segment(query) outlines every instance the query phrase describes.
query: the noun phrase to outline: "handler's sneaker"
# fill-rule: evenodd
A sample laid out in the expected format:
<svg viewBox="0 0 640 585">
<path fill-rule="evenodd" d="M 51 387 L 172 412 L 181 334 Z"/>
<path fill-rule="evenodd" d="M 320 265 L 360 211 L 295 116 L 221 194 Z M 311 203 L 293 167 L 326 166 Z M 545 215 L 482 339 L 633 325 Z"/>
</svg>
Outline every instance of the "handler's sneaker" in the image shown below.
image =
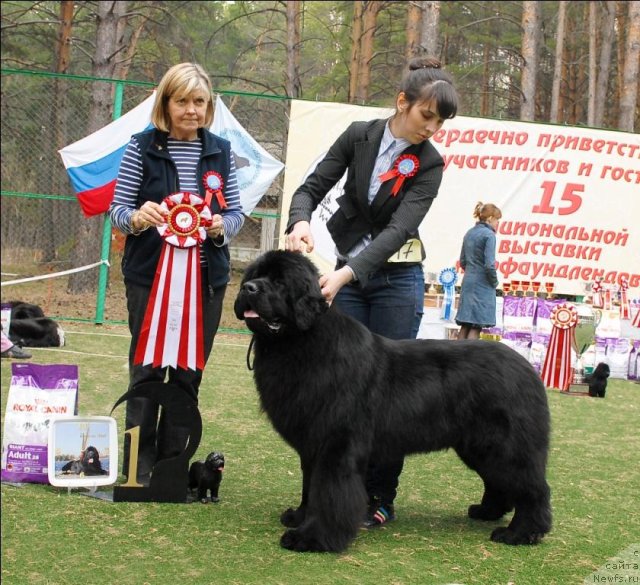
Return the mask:
<svg viewBox="0 0 640 585">
<path fill-rule="evenodd" d="M 363 528 L 368 529 L 376 528 L 393 521 L 396 519 L 394 507 L 391 503 L 386 505 L 379 505 L 370 511 L 366 519 L 363 524 Z"/>
<path fill-rule="evenodd" d="M 5 351 L 0 354 L 2 358 L 27 359 L 31 358 L 32 354 L 17 345 L 13 345 L 12 347 Z"/>
</svg>

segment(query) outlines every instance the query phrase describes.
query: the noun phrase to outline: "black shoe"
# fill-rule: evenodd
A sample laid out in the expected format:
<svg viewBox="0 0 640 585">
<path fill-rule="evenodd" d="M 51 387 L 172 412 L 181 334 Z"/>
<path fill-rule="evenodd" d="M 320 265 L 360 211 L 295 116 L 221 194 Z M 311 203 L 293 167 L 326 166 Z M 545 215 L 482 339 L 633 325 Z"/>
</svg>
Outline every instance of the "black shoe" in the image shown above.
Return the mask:
<svg viewBox="0 0 640 585">
<path fill-rule="evenodd" d="M 362 526 L 367 529 L 377 528 L 395 520 L 396 518 L 393 504 L 388 504 L 384 505 L 380 504 L 370 511 Z"/>
<path fill-rule="evenodd" d="M 12 347 L 5 351 L 0 354 L 2 358 L 27 359 L 31 358 L 32 354 L 17 345 L 13 345 Z"/>
</svg>

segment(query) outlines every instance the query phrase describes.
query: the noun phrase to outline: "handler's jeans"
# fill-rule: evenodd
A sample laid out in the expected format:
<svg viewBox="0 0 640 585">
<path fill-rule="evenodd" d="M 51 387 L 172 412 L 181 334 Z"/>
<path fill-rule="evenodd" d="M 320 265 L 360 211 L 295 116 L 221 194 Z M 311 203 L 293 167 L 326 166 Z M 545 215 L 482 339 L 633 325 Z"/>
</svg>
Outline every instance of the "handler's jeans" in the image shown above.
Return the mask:
<svg viewBox="0 0 640 585">
<path fill-rule="evenodd" d="M 364 288 L 359 287 L 356 283 L 345 286 L 339 291 L 333 301 L 334 306 L 362 323 L 371 331 L 391 339 L 416 339 L 423 312 L 425 284 L 422 265 L 398 266 L 385 267 L 372 275 Z M 366 487 L 369 496 L 379 498 L 383 504 L 393 504 L 397 491 L 399 476 L 403 467 L 404 457 L 389 461 L 380 461 L 374 452 L 368 469 Z"/>
<path fill-rule="evenodd" d="M 158 404 L 145 398 L 127 399 L 126 410 L 125 429 L 140 426 L 138 462 L 138 477 L 143 478 L 149 474 L 157 460 L 176 456 L 183 452 L 189 436 L 189 429 L 175 424 L 170 419 L 170 413 L 166 413 Z M 165 382 L 176 385 L 197 403 L 199 388 L 203 372 L 187 369 L 167 367 L 163 368 L 155 368 L 149 365 L 133 365 L 135 352 L 151 289 L 131 282 L 125 281 L 129 327 L 132 336 L 129 354 L 129 391 L 134 385 L 146 382 Z M 204 361 L 206 365 L 213 346 L 214 337 L 219 325 L 226 285 L 216 289 L 209 288 L 206 269 L 202 272 L 202 310 L 204 353 Z M 127 435 L 124 442 L 123 473 L 127 476 L 129 461 L 129 439 Z"/>
</svg>

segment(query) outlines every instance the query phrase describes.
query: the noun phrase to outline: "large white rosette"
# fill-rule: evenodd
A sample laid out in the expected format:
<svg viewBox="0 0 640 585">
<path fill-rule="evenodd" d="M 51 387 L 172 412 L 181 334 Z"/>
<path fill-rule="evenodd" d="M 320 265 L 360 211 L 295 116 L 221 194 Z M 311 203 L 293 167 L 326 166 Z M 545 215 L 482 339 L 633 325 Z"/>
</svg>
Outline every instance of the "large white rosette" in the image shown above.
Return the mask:
<svg viewBox="0 0 640 585">
<path fill-rule="evenodd" d="M 167 212 L 166 223 L 156 228 L 164 241 L 134 358 L 134 364 L 200 370 L 204 369 L 204 360 L 201 291 L 200 246 L 207 236 L 206 228 L 211 225 L 212 217 L 209 207 L 201 197 L 188 192 L 170 194 L 160 205 Z"/>
</svg>

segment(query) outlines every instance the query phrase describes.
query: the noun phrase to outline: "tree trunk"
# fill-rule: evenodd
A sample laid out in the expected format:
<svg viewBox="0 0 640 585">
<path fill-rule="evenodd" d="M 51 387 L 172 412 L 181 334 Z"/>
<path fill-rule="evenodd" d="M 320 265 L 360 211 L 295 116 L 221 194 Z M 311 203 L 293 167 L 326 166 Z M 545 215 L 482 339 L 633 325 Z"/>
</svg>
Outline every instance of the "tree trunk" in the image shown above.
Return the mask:
<svg viewBox="0 0 640 585">
<path fill-rule="evenodd" d="M 365 103 L 368 98 L 371 74 L 371 62 L 373 58 L 374 39 L 375 35 L 377 16 L 381 8 L 382 2 L 377 0 L 370 0 L 364 3 L 363 22 L 363 30 L 360 57 L 358 81 L 355 98 L 357 103 Z"/>
<path fill-rule="evenodd" d="M 591 127 L 595 126 L 595 103 L 596 93 L 597 71 L 596 67 L 597 57 L 597 29 L 596 25 L 598 4 L 597 2 L 589 2 L 589 15 L 588 19 L 589 27 L 589 49 L 588 72 L 588 97 L 587 120 L 587 125 Z"/>
<path fill-rule="evenodd" d="M 615 4 L 605 1 L 602 5 L 604 13 L 600 29 L 602 34 L 601 39 L 601 45 L 595 96 L 595 106 L 594 127 L 603 127 L 605 107 L 609 84 L 609 75 L 611 63 L 612 46 L 615 21 Z"/>
<path fill-rule="evenodd" d="M 357 0 L 353 2 L 352 36 L 351 34 L 352 41 L 349 83 L 349 92 L 348 99 L 349 103 L 355 103 L 358 84 L 358 79 L 360 72 L 362 32 L 363 1 Z"/>
<path fill-rule="evenodd" d="M 92 75 L 101 78 L 113 78 L 116 59 L 122 47 L 122 23 L 127 7 L 127 0 L 97 2 L 97 21 L 96 44 L 93 60 Z M 78 266 L 92 264 L 100 259 L 102 232 L 105 217 L 101 215 L 79 221 L 76 233 L 76 261 Z M 112 121 L 112 102 L 113 88 L 110 82 L 94 82 L 92 88 L 92 107 L 90 112 L 88 133 L 93 133 Z M 86 270 L 72 274 L 69 279 L 68 290 L 72 294 L 94 291 L 97 285 L 98 270 Z"/>
<path fill-rule="evenodd" d="M 521 83 L 522 97 L 520 119 L 524 121 L 533 121 L 535 118 L 535 107 L 536 81 L 538 62 L 538 48 L 539 32 L 541 29 L 541 9 L 539 0 L 525 0 L 523 4 L 522 27 L 523 25 L 522 53 L 524 60 L 522 71 L 522 79 Z"/>
<path fill-rule="evenodd" d="M 299 98 L 302 93 L 301 83 L 299 73 L 300 51 L 300 0 L 291 0 L 286 3 L 287 31 L 287 70 L 286 89 L 288 97 Z"/>
<path fill-rule="evenodd" d="M 425 3 L 423 2 L 411 1 L 408 6 L 407 13 L 406 36 L 405 58 L 407 62 L 412 58 L 419 54 L 420 50 L 420 32 L 422 24 L 422 10 L 420 5 Z"/>
<path fill-rule="evenodd" d="M 67 110 L 68 104 L 66 87 L 67 81 L 56 77 L 53 81 L 53 91 L 51 107 L 51 114 L 52 134 L 55 148 L 47 154 L 47 167 L 51 169 L 50 174 L 51 188 L 53 193 L 59 195 L 68 193 L 68 178 L 56 151 L 66 146 L 66 127 L 64 114 Z M 55 72 L 60 73 L 67 73 L 69 68 L 74 4 L 72 0 L 65 0 L 60 3 L 60 21 L 57 38 Z M 68 230 L 62 229 L 54 230 L 40 230 L 38 236 L 42 238 L 43 262 L 58 260 L 58 249 L 71 235 Z M 55 200 L 44 200 L 40 202 L 43 218 L 57 226 L 74 225 L 69 213 L 69 203 Z M 78 205 L 72 212 L 78 212 Z"/>
<path fill-rule="evenodd" d="M 628 3 L 621 1 L 616 1 L 616 29 L 617 33 L 616 38 L 617 57 L 616 88 L 616 98 L 615 102 L 617 110 L 613 119 L 619 119 L 620 111 L 620 100 L 623 83 L 624 64 L 626 40 L 627 20 L 626 8 Z"/>
<path fill-rule="evenodd" d="M 421 39 L 420 43 L 423 53 L 430 56 L 438 57 L 440 54 L 438 50 L 438 40 L 440 13 L 440 1 L 420 1 L 422 12 L 422 22 Z M 445 55 L 444 50 L 442 55 Z"/>
<path fill-rule="evenodd" d="M 565 42 L 565 25 L 567 2 L 566 0 L 559 1 L 558 22 L 556 36 L 556 44 L 554 70 L 552 88 L 550 123 L 557 123 L 561 118 L 560 94 L 561 82 L 563 78 L 563 54 Z"/>
<path fill-rule="evenodd" d="M 489 64 L 490 56 L 490 52 L 489 43 L 484 43 L 483 62 L 482 90 L 481 101 L 481 106 L 480 111 L 482 117 L 489 117 L 489 105 L 490 83 L 490 68 Z"/>
<path fill-rule="evenodd" d="M 624 67 L 620 101 L 620 112 L 618 124 L 618 128 L 623 131 L 634 132 L 634 123 L 638 94 L 638 72 L 640 65 L 640 1 L 633 1 L 628 3 L 628 30 L 625 53 L 625 62 Z"/>
</svg>

